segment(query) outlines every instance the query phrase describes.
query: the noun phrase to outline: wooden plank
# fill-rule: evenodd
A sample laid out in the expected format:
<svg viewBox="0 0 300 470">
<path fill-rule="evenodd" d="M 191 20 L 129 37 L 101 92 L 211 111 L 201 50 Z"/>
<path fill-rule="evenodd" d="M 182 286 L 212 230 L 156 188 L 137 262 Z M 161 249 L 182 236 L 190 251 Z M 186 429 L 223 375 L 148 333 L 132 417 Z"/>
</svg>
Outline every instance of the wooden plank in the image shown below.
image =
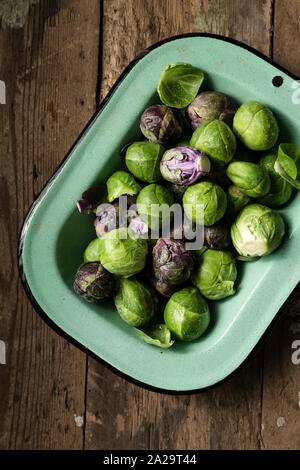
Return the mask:
<svg viewBox="0 0 300 470">
<path fill-rule="evenodd" d="M 300 356 L 297 352 L 300 348 L 300 288 L 298 288 L 283 310 L 282 316 L 271 336 L 265 348 L 265 356 L 262 419 L 262 443 L 264 449 L 300 449 L 300 365 L 298 360 Z M 300 78 L 300 59 L 296 45 L 300 39 L 299 27 L 300 9 L 300 3 L 296 0 L 283 0 L 275 2 L 274 46 L 273 44 L 274 60 Z M 291 101 L 292 94 L 295 90 L 291 88 Z"/>
<path fill-rule="evenodd" d="M 260 447 L 261 387 L 261 355 L 258 354 L 228 382 L 215 389 L 195 395 L 172 396 L 148 391 L 132 384 L 112 373 L 94 359 L 89 358 L 87 400 L 86 449 L 255 449 Z M 142 50 L 153 43 L 169 36 L 194 31 L 210 32 L 229 35 L 246 42 L 266 53 L 270 51 L 272 4 L 270 0 L 249 2 L 244 0 L 238 2 L 225 0 L 198 1 L 170 0 L 161 1 L 131 0 L 124 1 L 104 0 L 103 17 L 103 78 L 101 92 L 102 99 L 125 66 Z"/>
<path fill-rule="evenodd" d="M 35 197 L 56 168 L 75 139 L 95 110 L 98 67 L 97 63 L 99 39 L 100 9 L 98 0 L 46 0 L 31 9 L 24 29 L 14 30 L 7 29 L 0 32 L 0 78 L 5 81 L 7 89 L 7 105 L 0 105 L 1 128 L 4 134 L 1 140 L 0 217 L 0 257 L 1 296 L 0 301 L 0 339 L 5 341 L 7 349 L 6 365 L 0 365 L 0 449 L 79 449 L 83 447 L 83 425 L 85 390 L 86 355 L 65 341 L 44 323 L 31 306 L 18 279 L 16 249 L 19 230 L 27 210 Z"/>
</svg>

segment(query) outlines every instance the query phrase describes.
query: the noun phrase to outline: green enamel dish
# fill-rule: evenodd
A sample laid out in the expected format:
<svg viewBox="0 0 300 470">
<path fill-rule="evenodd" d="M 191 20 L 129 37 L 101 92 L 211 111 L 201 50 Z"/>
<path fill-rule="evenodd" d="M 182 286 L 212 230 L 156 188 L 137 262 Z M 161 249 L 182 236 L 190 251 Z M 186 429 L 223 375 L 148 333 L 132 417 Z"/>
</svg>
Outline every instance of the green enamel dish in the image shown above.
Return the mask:
<svg viewBox="0 0 300 470">
<path fill-rule="evenodd" d="M 44 313 L 60 331 L 128 377 L 146 385 L 169 391 L 193 391 L 211 386 L 223 380 L 242 364 L 268 328 L 281 306 L 298 283 L 300 271 L 300 198 L 297 194 L 290 203 L 280 211 L 286 223 L 287 231 L 284 243 L 275 253 L 256 262 L 239 264 L 240 276 L 237 295 L 222 301 L 211 303 L 212 321 L 208 330 L 200 339 L 190 343 L 177 342 L 167 351 L 145 344 L 134 330 L 121 320 L 112 303 L 97 306 L 86 303 L 73 293 L 72 286 L 75 272 L 82 261 L 82 254 L 89 241 L 95 237 L 91 217 L 77 212 L 76 203 L 84 190 L 98 181 L 105 181 L 120 165 L 119 151 L 125 144 L 138 137 L 138 120 L 141 113 L 147 106 L 159 102 L 156 87 L 160 73 L 169 63 L 187 62 L 202 69 L 207 75 L 201 90 L 212 89 L 229 94 L 239 103 L 251 100 L 261 101 L 273 110 L 278 120 L 281 132 L 280 141 L 300 144 L 299 107 L 295 94 L 299 92 L 299 86 L 292 76 L 256 52 L 238 43 L 210 35 L 193 34 L 173 38 L 155 45 L 143 53 L 126 69 L 100 108 L 95 117 L 31 207 L 23 225 L 19 246 L 19 260 L 20 274 L 27 293 L 37 310 Z"/>
</svg>

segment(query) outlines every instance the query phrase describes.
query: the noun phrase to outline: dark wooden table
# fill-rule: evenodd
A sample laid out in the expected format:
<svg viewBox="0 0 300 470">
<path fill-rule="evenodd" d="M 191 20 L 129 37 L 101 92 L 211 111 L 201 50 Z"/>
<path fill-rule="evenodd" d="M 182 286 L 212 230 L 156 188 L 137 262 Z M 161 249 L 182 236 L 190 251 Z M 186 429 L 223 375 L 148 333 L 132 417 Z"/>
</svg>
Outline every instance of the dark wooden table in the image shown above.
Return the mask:
<svg viewBox="0 0 300 470">
<path fill-rule="evenodd" d="M 18 277 L 16 254 L 18 235 L 26 211 L 124 68 L 138 53 L 156 41 L 178 34 L 199 31 L 219 34 L 238 39 L 256 48 L 300 77 L 300 0 L 42 0 L 30 8 L 26 23 L 21 14 L 11 18 L 5 16 L 0 33 L 0 79 L 6 83 L 6 105 L 0 105 L 1 130 L 0 205 L 0 339 L 6 343 L 7 352 L 6 365 L 0 365 L 0 449 L 273 449 L 300 449 L 300 365 L 292 364 L 293 342 L 300 339 L 300 290 L 296 291 L 285 306 L 282 315 L 263 348 L 229 381 L 215 389 L 193 395 L 175 396 L 148 391 L 121 378 L 63 339 L 45 324 L 33 309 L 25 295 Z M 1 0 L 0 15 L 4 5 L 12 2 Z"/>
</svg>

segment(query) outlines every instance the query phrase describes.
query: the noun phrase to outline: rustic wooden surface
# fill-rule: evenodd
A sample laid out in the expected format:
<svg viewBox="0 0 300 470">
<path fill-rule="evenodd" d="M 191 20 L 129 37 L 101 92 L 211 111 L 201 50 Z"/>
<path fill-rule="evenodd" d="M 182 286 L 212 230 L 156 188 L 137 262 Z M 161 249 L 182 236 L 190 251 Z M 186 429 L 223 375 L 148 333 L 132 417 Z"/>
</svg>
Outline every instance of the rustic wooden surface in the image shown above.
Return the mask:
<svg viewBox="0 0 300 470">
<path fill-rule="evenodd" d="M 151 0 L 40 0 L 39 4 L 31 7 L 24 27 L 0 29 L 0 79 L 5 81 L 7 88 L 7 105 L 0 105 L 2 136 L 0 143 L 0 260 L 0 339 L 7 344 L 7 365 L 0 365 L 0 449 L 295 449 L 300 448 L 300 365 L 294 365 L 291 360 L 293 340 L 300 340 L 300 291 L 295 292 L 283 309 L 282 317 L 269 336 L 265 346 L 228 382 L 212 390 L 197 394 L 174 396 L 147 391 L 121 378 L 65 341 L 47 326 L 34 311 L 24 293 L 18 278 L 16 259 L 17 237 L 27 209 L 125 66 L 143 49 L 155 42 L 172 35 L 196 31 L 216 33 L 236 38 L 258 49 L 300 77 L 300 60 L 296 45 L 300 38 L 299 26 L 300 8 L 299 0 Z"/>
</svg>

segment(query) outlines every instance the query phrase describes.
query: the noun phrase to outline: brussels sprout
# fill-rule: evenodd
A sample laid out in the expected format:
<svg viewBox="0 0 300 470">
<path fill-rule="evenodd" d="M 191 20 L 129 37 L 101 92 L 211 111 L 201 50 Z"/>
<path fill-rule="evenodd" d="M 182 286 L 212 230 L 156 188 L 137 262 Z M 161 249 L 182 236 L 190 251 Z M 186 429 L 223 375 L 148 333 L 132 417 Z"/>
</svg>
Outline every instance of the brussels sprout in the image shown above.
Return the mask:
<svg viewBox="0 0 300 470">
<path fill-rule="evenodd" d="M 137 205 L 138 213 L 142 220 L 152 229 L 158 229 L 162 224 L 163 218 L 169 215 L 169 213 L 172 218 L 172 213 L 170 214 L 170 210 L 169 208 L 173 205 L 174 201 L 172 194 L 164 187 L 160 185 L 156 184 L 148 185 L 141 190 L 137 198 Z"/>
<path fill-rule="evenodd" d="M 138 216 L 137 210 L 128 210 L 127 213 L 128 221 L 129 223 L 128 228 L 135 233 L 138 234 L 144 235 L 148 232 L 148 228 L 147 224 L 143 221 L 139 215 Z"/>
<path fill-rule="evenodd" d="M 263 167 L 258 164 L 250 162 L 244 162 L 237 161 L 230 163 L 227 169 L 227 175 L 233 183 L 237 186 L 240 191 L 250 197 L 255 197 L 253 198 L 261 197 L 265 195 L 269 192 L 271 185 L 270 178 L 268 174 Z"/>
<path fill-rule="evenodd" d="M 173 294 L 175 290 L 175 286 L 171 286 L 167 283 L 158 279 L 152 274 L 151 275 L 147 275 L 147 277 L 153 288 L 161 295 L 166 298 L 170 298 L 172 294 Z"/>
<path fill-rule="evenodd" d="M 165 152 L 160 163 L 160 169 L 162 177 L 166 180 L 174 184 L 187 186 L 192 184 L 209 173 L 211 165 L 209 159 L 205 154 L 190 146 L 185 146 L 183 147 L 176 147 Z"/>
<path fill-rule="evenodd" d="M 300 150 L 293 144 L 279 144 L 278 155 L 274 165 L 274 168 L 277 173 L 288 182 L 297 189 L 300 190 Z"/>
<path fill-rule="evenodd" d="M 91 187 L 82 193 L 82 199 L 78 200 L 77 203 L 77 207 L 80 213 L 81 212 L 85 211 L 88 213 L 92 212 L 101 202 L 105 202 L 106 200 L 106 189 L 105 185 L 99 184 L 92 187 Z"/>
<path fill-rule="evenodd" d="M 204 251 L 201 256 L 197 258 L 196 268 L 191 277 L 192 282 L 200 291 L 203 296 L 212 300 L 219 300 L 235 294 L 234 283 L 237 277 L 237 273 L 234 256 L 230 252 L 224 251 L 220 251 L 208 249 L 209 250 Z"/>
<path fill-rule="evenodd" d="M 159 80 L 157 90 L 161 100 L 165 105 L 177 108 L 184 108 L 190 104 L 197 94 L 200 87 L 204 79 L 204 74 L 201 70 L 186 63 L 175 63 L 167 66 L 161 74 Z"/>
<path fill-rule="evenodd" d="M 225 122 L 230 126 L 232 126 L 234 115 L 236 111 L 236 105 L 230 97 L 220 92 L 207 91 L 199 94 L 186 109 L 186 113 L 190 121 L 192 128 L 195 129 L 205 122 L 206 122 L 218 119 Z"/>
<path fill-rule="evenodd" d="M 286 180 L 275 172 L 274 165 L 277 158 L 277 148 L 274 149 L 267 152 L 263 156 L 260 161 L 260 165 L 264 168 L 269 175 L 271 181 L 271 185 L 270 192 L 266 195 L 258 199 L 261 204 L 266 205 L 270 207 L 278 207 L 286 203 L 290 198 L 292 194 L 293 190 L 293 186 Z"/>
<path fill-rule="evenodd" d="M 132 175 L 124 171 L 118 171 L 112 174 L 107 181 L 108 202 L 111 202 L 123 195 L 137 195 L 141 189 L 140 185 L 137 183 Z"/>
<path fill-rule="evenodd" d="M 96 217 L 94 221 L 94 224 L 97 236 L 100 238 L 101 237 L 112 230 L 119 227 L 119 202 L 117 201 L 112 204 L 102 204 L 97 207 L 96 213 Z"/>
<path fill-rule="evenodd" d="M 238 253 L 246 260 L 255 257 L 260 257 L 269 254 L 275 250 L 281 243 L 285 232 L 285 228 L 283 220 L 279 214 L 271 209 L 260 204 L 250 204 L 243 209 L 238 215 L 231 228 L 231 236 L 233 244 Z"/>
<path fill-rule="evenodd" d="M 181 137 L 184 126 L 184 119 L 181 113 L 177 110 L 172 109 L 164 105 L 152 105 L 145 110 L 142 115 L 140 121 L 140 128 L 143 134 L 149 141 L 161 144 L 172 143 Z"/>
<path fill-rule="evenodd" d="M 161 281 L 173 286 L 181 284 L 188 280 L 194 267 L 194 262 L 190 253 L 186 250 L 183 242 L 181 241 L 169 238 L 160 238 L 153 249 L 153 265 L 155 277 Z"/>
<path fill-rule="evenodd" d="M 231 245 L 230 228 L 224 219 L 223 219 L 213 225 L 208 227 L 204 227 L 204 244 L 211 249 L 218 250 L 223 250 L 228 249 Z"/>
<path fill-rule="evenodd" d="M 210 321 L 210 314 L 208 305 L 204 298 L 201 295 L 198 289 L 194 287 L 188 287 L 180 290 L 173 294 L 166 306 L 164 312 L 164 318 L 166 325 L 175 336 L 181 340 L 186 341 L 191 341 L 197 339 L 204 333 L 208 326 Z"/>
<path fill-rule="evenodd" d="M 110 272 L 116 275 L 126 277 L 130 277 L 144 269 L 148 250 L 147 240 L 135 236 L 134 232 L 126 228 L 121 228 L 110 231 L 101 238 L 98 239 L 100 260 L 103 266 Z"/>
<path fill-rule="evenodd" d="M 152 290 L 147 286 L 135 279 L 124 279 L 120 278 L 118 284 L 117 292 L 114 298 L 115 305 L 118 312 L 122 319 L 131 326 L 138 327 L 146 325 L 152 318 L 156 312 L 158 301 Z"/>
<path fill-rule="evenodd" d="M 99 246 L 99 240 L 100 239 L 96 238 L 89 243 L 84 253 L 84 261 L 85 263 L 90 262 L 95 262 L 100 261 Z"/>
<path fill-rule="evenodd" d="M 236 140 L 234 135 L 229 126 L 225 122 L 218 120 L 213 120 L 215 121 L 206 122 L 200 125 L 194 132 L 190 142 L 190 145 L 198 149 L 208 155 L 208 156 L 216 166 L 222 167 L 227 165 L 234 156 L 236 151 Z"/>
<path fill-rule="evenodd" d="M 245 194 L 241 192 L 237 186 L 233 185 L 231 185 L 227 190 L 227 212 L 230 217 L 232 217 L 236 215 L 241 209 L 251 202 L 251 198 Z"/>
<path fill-rule="evenodd" d="M 126 161 L 126 165 L 129 170 L 135 177 L 144 182 L 151 183 L 155 183 L 161 179 L 160 168 L 160 161 L 165 151 L 164 147 L 159 144 L 150 142 L 135 142 L 127 148 L 125 160 Z"/>
<path fill-rule="evenodd" d="M 193 222 L 207 226 L 213 225 L 221 219 L 226 212 L 227 200 L 224 190 L 218 185 L 212 182 L 204 181 L 189 187 L 187 189 L 183 197 L 183 207 L 187 217 Z"/>
<path fill-rule="evenodd" d="M 247 148 L 256 151 L 263 151 L 268 150 L 273 147 L 277 140 L 279 135 L 279 130 L 277 122 L 271 110 L 261 103 L 254 101 L 250 101 L 243 104 L 237 111 L 234 117 L 233 124 L 233 129 L 236 135 Z"/>
<path fill-rule="evenodd" d="M 75 277 L 74 285 L 73 285 L 75 293 L 79 295 L 88 302 L 97 303 L 101 302 L 112 296 L 114 289 L 114 277 L 107 271 L 103 267 L 99 262 L 88 262 L 81 265 L 78 270 Z"/>
<path fill-rule="evenodd" d="M 165 324 L 158 324 L 147 328 L 142 331 L 136 328 L 135 329 L 137 332 L 146 343 L 159 347 L 164 349 L 169 348 L 174 344 L 174 340 L 171 340 L 171 333 Z"/>
</svg>

